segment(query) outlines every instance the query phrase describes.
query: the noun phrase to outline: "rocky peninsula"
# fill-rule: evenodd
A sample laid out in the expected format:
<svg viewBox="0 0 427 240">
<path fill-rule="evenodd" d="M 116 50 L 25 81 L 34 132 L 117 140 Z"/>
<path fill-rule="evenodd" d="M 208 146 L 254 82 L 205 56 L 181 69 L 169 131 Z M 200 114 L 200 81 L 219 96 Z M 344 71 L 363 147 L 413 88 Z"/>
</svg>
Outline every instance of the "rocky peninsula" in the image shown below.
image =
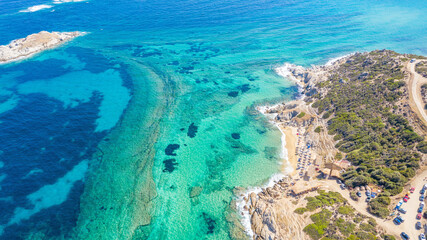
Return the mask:
<svg viewBox="0 0 427 240">
<path fill-rule="evenodd" d="M 268 185 L 261 188 L 239 191 L 237 203 L 249 236 L 254 239 L 318 239 L 323 238 L 350 239 L 392 239 L 390 235 L 398 236 L 401 230 L 395 227 L 390 216 L 394 206 L 410 188 L 409 183 L 416 183 L 426 174 L 425 165 L 427 149 L 427 143 L 424 139 L 427 134 L 424 115 L 414 102 L 419 101 L 415 96 L 420 92 L 423 79 L 413 73 L 414 66 L 425 57 L 406 54 L 400 54 L 386 49 L 363 53 L 356 53 L 334 60 L 323 66 L 313 66 L 309 68 L 288 64 L 276 69 L 276 73 L 294 81 L 300 86 L 301 97 L 295 101 L 266 106 L 256 107 L 263 114 L 286 135 L 286 145 L 288 157 L 283 161 L 293 167 L 292 173 L 283 171 L 284 177 L 274 176 Z M 363 188 L 376 193 L 375 198 L 370 201 L 364 201 L 355 193 Z M 353 222 L 349 220 L 355 217 L 360 220 Z M 415 211 L 410 205 L 408 212 Z M 416 235 L 410 231 L 411 237 Z M 416 224 L 411 220 L 409 224 Z"/>
<path fill-rule="evenodd" d="M 37 53 L 39 53 L 45 50 L 56 47 L 79 36 L 83 35 L 86 33 L 77 31 L 73 32 L 53 32 L 41 31 L 41 32 L 30 35 L 24 38 L 14 40 L 7 45 L 0 46 L 0 63 L 7 63 L 28 58 Z"/>
</svg>

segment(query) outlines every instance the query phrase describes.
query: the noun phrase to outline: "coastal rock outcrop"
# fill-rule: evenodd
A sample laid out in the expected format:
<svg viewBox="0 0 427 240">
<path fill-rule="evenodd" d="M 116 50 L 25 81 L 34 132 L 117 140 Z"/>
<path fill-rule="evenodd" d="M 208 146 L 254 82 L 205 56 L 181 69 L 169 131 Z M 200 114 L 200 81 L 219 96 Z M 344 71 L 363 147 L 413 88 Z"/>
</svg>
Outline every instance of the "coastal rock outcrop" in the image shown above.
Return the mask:
<svg viewBox="0 0 427 240">
<path fill-rule="evenodd" d="M 30 57 L 32 55 L 40 52 L 60 45 L 76 37 L 84 35 L 86 33 L 77 31 L 73 32 L 53 32 L 41 31 L 41 32 L 33 34 L 21 39 L 14 40 L 7 45 L 0 46 L 0 63 L 6 63 L 15 61 Z"/>
</svg>

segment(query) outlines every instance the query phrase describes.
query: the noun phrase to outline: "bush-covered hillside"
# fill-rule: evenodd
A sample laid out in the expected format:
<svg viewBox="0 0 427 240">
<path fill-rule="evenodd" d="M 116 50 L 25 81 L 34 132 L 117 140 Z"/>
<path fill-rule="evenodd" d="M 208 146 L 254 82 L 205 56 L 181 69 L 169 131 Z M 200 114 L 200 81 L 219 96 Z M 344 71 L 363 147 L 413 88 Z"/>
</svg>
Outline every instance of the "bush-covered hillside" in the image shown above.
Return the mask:
<svg viewBox="0 0 427 240">
<path fill-rule="evenodd" d="M 404 94 L 403 67 L 399 60 L 399 53 L 384 51 L 375 51 L 368 54 L 356 54 L 334 71 L 329 80 L 317 84 L 317 88 L 325 90 L 315 95 L 315 100 L 312 106 L 316 108 L 328 121 L 328 133 L 334 135 L 334 139 L 339 142 L 335 146 L 346 155 L 348 160 L 352 162 L 356 167 L 342 174 L 346 184 L 355 187 L 371 183 L 382 186 L 393 195 L 400 193 L 408 179 L 415 175 L 415 171 L 419 166 L 421 155 L 417 149 L 425 151 L 427 144 L 412 128 L 405 117 L 393 113 L 392 110 L 397 107 L 395 103 L 401 99 Z"/>
<path fill-rule="evenodd" d="M 367 217 L 356 212 L 338 192 L 329 192 L 318 190 L 319 195 L 312 197 L 306 197 L 307 203 L 306 207 L 296 209 L 295 212 L 299 214 L 303 214 L 306 212 L 310 212 L 310 218 L 313 223 L 305 226 L 304 231 L 311 239 L 316 240 L 320 239 L 324 240 L 333 239 L 361 240 L 370 239 L 394 239 L 393 237 L 384 235 L 379 232 L 375 220 Z"/>
</svg>

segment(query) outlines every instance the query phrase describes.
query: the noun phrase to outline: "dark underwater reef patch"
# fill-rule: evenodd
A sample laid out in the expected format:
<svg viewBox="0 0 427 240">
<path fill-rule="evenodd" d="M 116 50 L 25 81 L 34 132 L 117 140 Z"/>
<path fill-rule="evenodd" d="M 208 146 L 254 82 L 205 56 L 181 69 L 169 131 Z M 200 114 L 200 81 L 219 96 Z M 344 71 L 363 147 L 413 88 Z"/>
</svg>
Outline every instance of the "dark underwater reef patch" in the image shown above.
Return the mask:
<svg viewBox="0 0 427 240">
<path fill-rule="evenodd" d="M 237 89 L 238 89 L 243 93 L 244 93 L 250 90 L 251 88 L 249 84 L 244 84 L 237 87 Z"/>
<path fill-rule="evenodd" d="M 0 205 L 0 221 L 4 224 L 12 218 L 17 207 L 31 208 L 31 204 L 28 200 L 27 196 L 35 191 L 53 183 L 58 179 L 62 177 L 83 159 L 89 159 L 99 142 L 108 132 L 95 132 L 98 115 L 98 109 L 102 100 L 102 96 L 95 92 L 88 102 L 82 103 L 72 108 L 64 108 L 64 103 L 37 92 L 37 94 L 20 95 L 21 99 L 16 107 L 0 115 L 0 141 L 4 144 L 0 144 L 0 151 L 2 160 L 5 164 L 2 170 L 7 176 L 2 182 L 3 188 L 0 192 L 0 198 L 8 199 L 9 196 L 14 201 L 3 201 Z M 19 239 L 35 230 L 40 231 L 49 231 L 49 236 L 57 240 L 63 232 L 71 231 L 78 216 L 76 209 L 79 209 L 80 196 L 83 191 L 83 185 L 82 181 L 76 181 L 71 189 L 65 201 L 59 205 L 44 209 L 18 224 L 14 224 L 4 229 L 1 239 Z M 34 169 L 42 170 L 34 175 L 28 175 Z M 36 125 L 37 131 L 33 130 Z"/>
<path fill-rule="evenodd" d="M 141 57 L 143 58 L 157 56 L 161 56 L 162 54 L 160 50 L 152 48 L 147 48 L 141 47 L 143 48 L 139 48 L 135 49 L 133 53 L 132 52 L 132 56 L 137 57 Z"/>
<path fill-rule="evenodd" d="M 233 133 L 231 134 L 232 138 L 238 140 L 236 139 L 240 139 L 240 137 L 241 137 L 239 133 Z"/>
<path fill-rule="evenodd" d="M 180 147 L 180 145 L 178 144 L 170 144 L 166 147 L 165 152 L 165 154 L 169 156 L 176 156 L 175 150 L 179 149 Z"/>
<path fill-rule="evenodd" d="M 164 167 L 163 172 L 167 172 L 172 173 L 176 168 L 175 166 L 179 164 L 176 161 L 176 159 L 168 159 L 163 161 Z"/>
<path fill-rule="evenodd" d="M 112 68 L 114 68 L 114 65 L 118 63 L 117 61 L 113 60 L 111 60 L 105 56 L 99 53 L 92 49 L 79 47 L 70 47 L 65 50 L 65 51 L 70 54 L 75 54 L 77 58 L 81 61 L 85 63 L 85 67 L 84 69 L 96 74 L 96 73 L 100 73 Z"/>
<path fill-rule="evenodd" d="M 228 96 L 233 97 L 237 97 L 239 93 L 238 91 L 232 91 L 228 93 Z"/>
<path fill-rule="evenodd" d="M 204 211 L 202 214 L 202 217 L 206 225 L 206 229 L 203 230 L 208 234 L 210 234 L 214 233 L 214 231 L 216 227 L 216 221 L 206 213 Z"/>
<path fill-rule="evenodd" d="M 23 75 L 15 77 L 15 80 L 19 82 L 19 83 L 41 79 L 45 79 L 58 77 L 64 75 L 70 71 L 69 67 L 65 67 L 66 61 L 64 60 L 54 58 L 50 58 L 45 60 L 40 61 L 34 60 L 25 61 L 21 63 L 16 65 L 11 65 L 10 67 L 0 68 L 0 78 L 4 74 L 17 71 L 23 72 Z"/>
<path fill-rule="evenodd" d="M 194 125 L 194 123 L 191 123 L 189 127 L 187 132 L 187 136 L 191 137 L 189 138 L 193 138 L 195 137 L 198 130 L 198 126 Z"/>
</svg>

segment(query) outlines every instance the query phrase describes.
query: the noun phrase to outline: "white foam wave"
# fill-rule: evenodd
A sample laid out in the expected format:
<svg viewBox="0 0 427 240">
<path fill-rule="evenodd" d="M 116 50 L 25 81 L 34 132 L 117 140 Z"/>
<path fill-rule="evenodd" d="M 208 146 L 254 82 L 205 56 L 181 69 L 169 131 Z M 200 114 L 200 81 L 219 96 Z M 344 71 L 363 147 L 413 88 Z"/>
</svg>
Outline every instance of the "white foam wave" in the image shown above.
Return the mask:
<svg viewBox="0 0 427 240">
<path fill-rule="evenodd" d="M 246 202 L 244 198 L 248 199 L 249 198 L 249 194 L 253 193 L 257 194 L 261 192 L 263 188 L 272 187 L 279 181 L 285 177 L 287 176 L 281 173 L 277 173 L 277 174 L 272 175 L 266 184 L 262 186 L 258 187 L 251 187 L 247 188 L 247 191 L 237 198 L 236 202 L 236 206 L 238 210 L 241 215 L 241 222 L 245 229 L 246 234 L 251 237 L 249 239 L 253 239 L 254 234 L 251 227 L 251 220 L 250 222 L 251 217 L 248 210 L 245 210 L 244 207 L 246 204 Z"/>
<path fill-rule="evenodd" d="M 73 2 L 82 2 L 87 0 L 54 0 L 53 3 L 56 4 L 68 3 Z"/>
<path fill-rule="evenodd" d="M 338 57 L 330 59 L 325 65 L 326 66 L 330 66 L 334 64 L 336 62 L 344 58 L 350 57 L 351 56 L 357 53 L 355 52 L 348 54 Z"/>
<path fill-rule="evenodd" d="M 20 10 L 19 12 L 34 12 L 44 9 L 48 9 L 53 7 L 53 6 L 45 4 L 40 4 L 42 5 L 36 5 L 28 8 L 24 10 Z"/>
<path fill-rule="evenodd" d="M 281 66 L 274 69 L 277 75 L 282 76 L 282 77 L 287 78 L 298 83 L 299 83 L 299 80 L 296 78 L 295 77 L 290 70 L 290 69 L 295 68 L 299 67 L 298 66 L 290 63 L 283 63 L 285 64 Z"/>
<path fill-rule="evenodd" d="M 282 179 L 287 177 L 293 170 L 293 169 L 289 162 L 288 156 L 288 152 L 286 146 L 286 135 L 278 125 L 271 120 L 269 121 L 276 126 L 282 134 L 281 139 L 281 149 L 280 158 L 286 160 L 288 166 L 285 170 L 285 174 L 281 173 L 277 173 L 272 175 L 269 179 L 267 183 L 262 186 L 254 187 L 250 187 L 246 189 L 246 191 L 239 196 L 236 201 L 236 206 L 238 210 L 241 215 L 241 222 L 245 229 L 246 234 L 252 239 L 253 239 L 254 234 L 251 227 L 251 220 L 250 222 L 251 217 L 248 210 L 245 209 L 246 202 L 244 198 L 248 199 L 249 194 L 253 193 L 257 194 L 261 192 L 263 188 L 272 187 L 278 182 Z M 275 105 L 267 106 L 258 106 L 257 110 L 268 117 L 268 114 L 266 113 L 267 109 L 276 108 L 279 104 Z"/>
</svg>

